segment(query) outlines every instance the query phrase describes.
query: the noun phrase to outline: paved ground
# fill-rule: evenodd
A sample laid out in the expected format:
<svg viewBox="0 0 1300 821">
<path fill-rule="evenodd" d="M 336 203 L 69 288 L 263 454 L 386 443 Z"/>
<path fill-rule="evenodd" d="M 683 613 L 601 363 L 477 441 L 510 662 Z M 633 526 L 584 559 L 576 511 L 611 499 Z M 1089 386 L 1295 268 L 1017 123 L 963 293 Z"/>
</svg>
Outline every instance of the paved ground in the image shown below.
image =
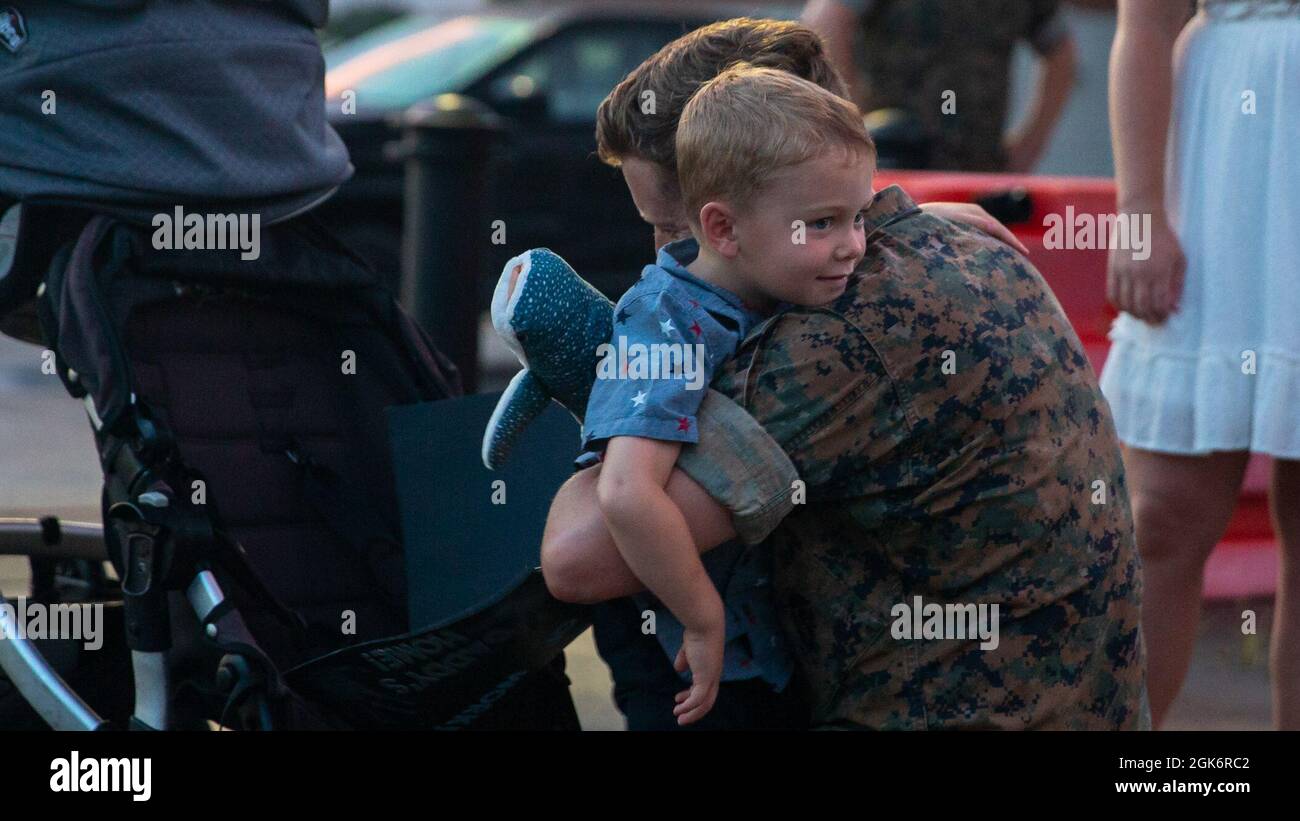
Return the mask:
<svg viewBox="0 0 1300 821">
<path fill-rule="evenodd" d="M 80 405 L 65 395 L 55 376 L 40 373 L 40 350 L 0 337 L 0 516 L 57 514 L 66 518 L 97 521 L 99 474 L 93 458 L 92 440 Z M 1172 729 L 1265 729 L 1269 727 L 1269 694 L 1267 672 L 1267 633 L 1271 617 L 1270 601 L 1220 603 L 1207 610 L 1191 674 L 1169 723 Z M 622 729 L 622 721 L 611 700 L 608 670 L 596 654 L 589 632 L 567 651 L 574 695 L 584 726 L 593 729 Z M 0 556 L 0 588 L 6 595 L 16 595 L 26 584 L 25 562 Z M 1241 612 L 1249 606 L 1259 614 L 1259 636 L 1244 636 L 1240 634 Z M 504 352 L 485 337 L 485 356 L 500 374 Z"/>
</svg>

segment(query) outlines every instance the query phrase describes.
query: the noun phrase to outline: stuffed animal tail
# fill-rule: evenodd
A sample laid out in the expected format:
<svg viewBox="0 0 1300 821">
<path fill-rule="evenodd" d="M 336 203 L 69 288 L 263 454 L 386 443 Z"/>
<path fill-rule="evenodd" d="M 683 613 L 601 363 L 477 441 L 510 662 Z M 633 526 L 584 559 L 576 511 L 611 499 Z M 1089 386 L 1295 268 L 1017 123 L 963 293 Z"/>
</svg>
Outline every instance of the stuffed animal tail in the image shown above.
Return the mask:
<svg viewBox="0 0 1300 821">
<path fill-rule="evenodd" d="M 503 464 L 519 438 L 530 423 L 543 412 L 552 400 L 550 393 L 529 370 L 522 370 L 514 376 L 501 397 L 488 422 L 484 434 L 481 453 L 484 464 L 489 470 L 495 470 Z"/>
</svg>

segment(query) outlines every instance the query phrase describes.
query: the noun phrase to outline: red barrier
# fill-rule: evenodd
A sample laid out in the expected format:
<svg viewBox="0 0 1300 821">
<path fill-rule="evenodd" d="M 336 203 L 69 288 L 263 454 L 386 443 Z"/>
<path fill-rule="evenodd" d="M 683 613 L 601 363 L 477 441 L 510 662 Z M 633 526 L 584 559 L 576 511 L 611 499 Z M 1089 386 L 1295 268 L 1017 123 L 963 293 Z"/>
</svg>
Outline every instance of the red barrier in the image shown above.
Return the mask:
<svg viewBox="0 0 1300 821">
<path fill-rule="evenodd" d="M 874 179 L 877 190 L 897 183 L 917 202 L 940 201 L 972 202 L 982 197 L 1021 188 L 1028 191 L 1032 208 L 1030 219 L 1010 226 L 1030 251 L 1029 256 L 1053 290 L 1084 345 L 1095 370 L 1100 373 L 1108 349 L 1107 332 L 1116 312 L 1105 300 L 1107 248 L 1067 248 L 1054 234 L 1051 248 L 1046 247 L 1049 229 L 1055 222 L 1070 227 L 1086 219 L 1115 213 L 1115 188 L 1111 179 L 1094 178 L 883 170 Z M 1277 568 L 1277 547 L 1267 507 L 1269 458 L 1255 454 L 1251 460 L 1234 515 L 1225 534 L 1206 566 L 1204 594 L 1207 599 L 1230 599 L 1274 594 Z"/>
</svg>

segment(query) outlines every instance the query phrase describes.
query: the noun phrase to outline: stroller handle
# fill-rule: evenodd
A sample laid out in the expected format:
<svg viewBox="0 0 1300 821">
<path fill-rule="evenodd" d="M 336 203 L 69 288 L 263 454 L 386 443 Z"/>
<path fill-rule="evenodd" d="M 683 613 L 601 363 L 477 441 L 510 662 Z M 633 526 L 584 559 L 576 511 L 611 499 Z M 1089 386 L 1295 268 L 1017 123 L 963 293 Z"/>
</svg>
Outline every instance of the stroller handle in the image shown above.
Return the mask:
<svg viewBox="0 0 1300 821">
<path fill-rule="evenodd" d="M 17 555 L 50 559 L 81 559 L 93 561 L 108 561 L 108 556 L 101 525 L 95 523 L 62 521 L 52 518 L 39 519 L 31 518 L 0 518 L 0 555 Z"/>
</svg>

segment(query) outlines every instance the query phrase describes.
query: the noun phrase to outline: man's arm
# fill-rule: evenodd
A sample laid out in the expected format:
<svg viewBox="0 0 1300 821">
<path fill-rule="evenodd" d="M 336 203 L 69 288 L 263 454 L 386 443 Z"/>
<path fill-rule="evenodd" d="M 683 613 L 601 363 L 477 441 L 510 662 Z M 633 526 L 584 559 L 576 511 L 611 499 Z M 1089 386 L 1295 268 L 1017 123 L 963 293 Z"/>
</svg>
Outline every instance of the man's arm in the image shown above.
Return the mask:
<svg viewBox="0 0 1300 821">
<path fill-rule="evenodd" d="M 792 496 L 797 473 L 788 456 L 755 419 L 729 398 L 710 388 L 696 415 L 699 444 L 685 445 L 665 489 L 686 520 L 698 550 L 706 551 L 740 535 L 749 544 L 761 541 L 793 507 Z M 601 465 L 579 472 L 563 485 L 552 502 L 542 542 L 542 568 L 549 590 L 560 600 L 591 603 L 628 595 L 645 589 L 620 556 L 599 508 L 596 492 Z"/>
<path fill-rule="evenodd" d="M 1049 142 L 1057 122 L 1073 91 L 1077 61 L 1073 39 L 1068 36 L 1058 42 L 1053 50 L 1042 56 L 1035 92 L 1027 115 L 1023 123 L 1006 138 L 1008 170 L 1026 174 L 1033 170 Z"/>
<path fill-rule="evenodd" d="M 824 44 L 827 56 L 848 87 L 850 101 L 860 106 L 867 97 L 864 79 L 854 60 L 853 50 L 858 30 L 859 7 L 866 5 L 860 0 L 808 0 L 801 15 L 801 22 L 820 36 Z"/>
<path fill-rule="evenodd" d="M 578 472 L 563 484 L 552 502 L 543 538 L 542 567 L 548 588 L 557 599 L 578 603 L 594 603 L 637 593 L 646 589 L 621 556 L 599 507 L 597 489 L 602 465 Z M 685 519 L 695 544 L 702 553 L 736 537 L 730 512 L 715 500 L 696 482 L 679 469 L 674 469 L 664 490 Z"/>
<path fill-rule="evenodd" d="M 869 343 L 853 325 L 830 313 L 815 311 L 808 314 L 793 312 L 778 318 L 753 358 L 757 364 L 742 391 L 755 415 L 711 388 L 697 415 L 699 443 L 685 446 L 667 485 L 667 493 L 681 511 L 701 552 L 736 536 L 750 545 L 762 542 L 795 507 L 797 481 L 804 478 L 808 495 L 833 479 L 840 467 L 870 459 L 869 451 L 887 452 L 891 443 L 906 435 L 906 418 Z M 598 509 L 592 468 L 568 480 L 553 502 L 543 541 L 543 571 L 552 593 L 563 600 L 597 602 L 644 590 L 619 556 Z M 810 474 L 802 478 L 782 444 L 805 465 Z M 858 426 L 843 423 L 856 414 L 862 421 Z M 826 339 L 838 339 L 840 344 L 827 346 Z"/>
<path fill-rule="evenodd" d="M 1028 26 L 1022 34 L 1041 59 L 1034 94 L 1026 116 L 1018 128 L 1006 136 L 1004 141 L 1009 171 L 1027 173 L 1033 170 L 1047 145 L 1059 118 L 1072 93 L 1076 74 L 1076 50 L 1060 0 L 1031 0 Z"/>
</svg>

